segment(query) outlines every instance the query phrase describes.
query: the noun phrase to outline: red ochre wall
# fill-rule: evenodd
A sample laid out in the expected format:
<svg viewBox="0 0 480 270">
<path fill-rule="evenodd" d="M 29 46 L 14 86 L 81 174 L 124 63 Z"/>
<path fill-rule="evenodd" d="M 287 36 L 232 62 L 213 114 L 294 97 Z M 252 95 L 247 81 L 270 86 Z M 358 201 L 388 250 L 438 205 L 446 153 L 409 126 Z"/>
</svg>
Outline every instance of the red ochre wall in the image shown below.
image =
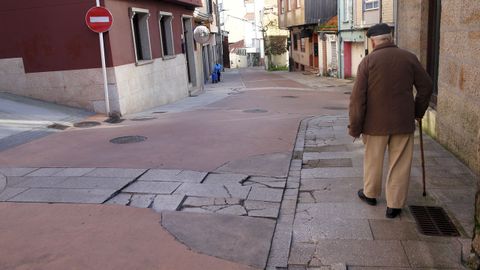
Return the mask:
<svg viewBox="0 0 480 270">
<path fill-rule="evenodd" d="M 0 6 L 0 35 L 2 39 L 0 43 L 0 58 L 23 58 L 26 72 L 54 71 L 58 70 L 92 68 L 100 66 L 100 56 L 98 36 L 94 34 L 85 26 L 85 14 L 88 9 L 96 4 L 94 0 L 2 0 Z"/>
<path fill-rule="evenodd" d="M 174 44 L 175 54 L 182 54 L 182 15 L 192 16 L 194 8 L 189 8 L 164 2 L 145 0 L 130 1 L 128 0 L 106 0 L 105 5 L 112 13 L 114 20 L 114 25 L 110 31 L 109 39 L 113 58 L 113 65 L 115 66 L 127 64 L 135 62 L 134 46 L 130 23 L 129 10 L 130 7 L 140 8 L 149 10 L 150 15 L 149 20 L 149 27 L 152 55 L 153 58 L 160 58 L 162 54 L 161 50 L 160 33 L 158 19 L 159 11 L 170 12 L 173 16 L 172 26 L 173 30 Z"/>
<path fill-rule="evenodd" d="M 95 6 L 95 0 L 1 0 L 0 9 L 0 35 L 3 39 L 0 43 L 0 58 L 23 58 L 26 73 L 37 72 L 97 68 L 101 66 L 98 34 L 89 30 L 85 24 L 85 15 L 88 9 Z M 129 7 L 144 8 L 150 10 L 149 26 L 152 52 L 153 58 L 159 58 L 161 54 L 160 36 L 158 21 L 158 11 L 171 12 L 174 17 L 172 22 L 176 55 L 182 53 L 182 45 L 181 41 L 182 27 L 181 21 L 182 15 L 193 15 L 194 6 L 176 5 L 168 2 L 153 0 L 101 0 L 102 4 L 111 10 L 114 18 L 114 23 L 110 32 L 105 34 L 105 42 L 107 66 L 116 66 L 135 62 L 133 43 L 129 14 Z M 199 6 L 200 0 L 186 0 L 182 2 L 191 2 Z"/>
</svg>

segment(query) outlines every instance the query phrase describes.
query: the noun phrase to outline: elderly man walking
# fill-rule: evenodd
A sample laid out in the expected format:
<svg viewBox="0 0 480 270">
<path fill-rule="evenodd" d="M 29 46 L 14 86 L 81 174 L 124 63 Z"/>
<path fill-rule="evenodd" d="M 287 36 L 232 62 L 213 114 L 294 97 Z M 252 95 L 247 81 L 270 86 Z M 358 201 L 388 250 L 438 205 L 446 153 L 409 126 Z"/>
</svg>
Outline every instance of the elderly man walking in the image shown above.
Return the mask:
<svg viewBox="0 0 480 270">
<path fill-rule="evenodd" d="M 360 62 L 351 97 L 349 108 L 349 134 L 356 139 L 361 135 L 365 145 L 364 164 L 364 187 L 358 191 L 358 196 L 369 205 L 377 205 L 376 197 L 381 196 L 383 163 L 386 149 L 388 149 L 388 173 L 386 181 L 386 196 L 387 204 L 386 217 L 393 218 L 399 215 L 406 202 L 413 154 L 415 119 L 420 122 L 428 106 L 433 89 L 431 79 L 423 68 L 414 54 L 399 48 L 393 43 L 390 26 L 382 23 L 372 26 L 367 32 L 367 37 L 371 38 L 374 50 Z M 413 91 L 413 85 L 417 91 L 415 97 Z"/>
</svg>

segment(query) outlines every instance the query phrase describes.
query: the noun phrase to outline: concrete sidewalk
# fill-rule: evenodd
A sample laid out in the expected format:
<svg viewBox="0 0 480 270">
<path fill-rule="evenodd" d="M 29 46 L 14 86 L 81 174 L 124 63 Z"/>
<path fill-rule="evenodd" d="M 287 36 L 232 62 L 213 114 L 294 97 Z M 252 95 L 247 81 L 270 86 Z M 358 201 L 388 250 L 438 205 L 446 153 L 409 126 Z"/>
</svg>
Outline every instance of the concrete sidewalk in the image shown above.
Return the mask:
<svg viewBox="0 0 480 270">
<path fill-rule="evenodd" d="M 363 185 L 363 145 L 359 140 L 354 143 L 347 133 L 348 116 L 344 115 L 316 117 L 306 122 L 300 131 L 295 151 L 296 158 L 292 162 L 290 178 L 295 178 L 295 170 L 302 164 L 298 197 L 294 219 L 286 212 L 284 220 L 290 221 L 282 223 L 282 212 L 275 233 L 270 263 L 270 267 L 287 267 L 291 269 L 368 269 L 464 269 L 464 264 L 470 253 L 473 228 L 474 202 L 476 180 L 475 175 L 452 155 L 426 135 L 425 144 L 427 186 L 427 196 L 422 198 L 421 171 L 419 156 L 418 136 L 415 139 L 414 162 L 407 205 L 443 206 L 461 233 L 461 237 L 436 237 L 422 235 L 417 228 L 415 221 L 408 209 L 404 208 L 400 217 L 392 220 L 385 217 L 386 204 L 383 195 L 377 206 L 370 206 L 360 201 L 356 194 Z M 278 246 L 282 246 L 282 237 L 291 229 L 291 248 L 288 261 L 274 253 L 281 254 L 282 250 L 275 250 L 275 238 Z M 279 225 L 283 225 L 282 230 L 278 230 Z M 287 241 L 289 237 L 284 237 L 283 242 Z M 296 187 L 294 181 L 291 186 Z"/>
</svg>

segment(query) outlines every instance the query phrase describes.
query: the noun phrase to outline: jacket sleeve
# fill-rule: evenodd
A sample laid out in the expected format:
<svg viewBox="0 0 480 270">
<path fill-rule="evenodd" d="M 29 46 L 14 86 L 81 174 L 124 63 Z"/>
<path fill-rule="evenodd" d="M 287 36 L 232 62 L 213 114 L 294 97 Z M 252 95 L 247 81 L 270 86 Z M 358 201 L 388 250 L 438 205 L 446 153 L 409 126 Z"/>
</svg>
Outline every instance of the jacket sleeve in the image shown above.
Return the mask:
<svg viewBox="0 0 480 270">
<path fill-rule="evenodd" d="M 429 105 L 429 103 L 433 90 L 433 83 L 430 77 L 423 67 L 422 67 L 420 63 L 416 57 L 414 57 L 414 84 L 417 91 L 415 98 L 415 118 L 423 118 L 424 115 Z"/>
<path fill-rule="evenodd" d="M 368 57 L 365 57 L 360 63 L 358 68 L 357 75 L 350 98 L 349 111 L 349 134 L 353 137 L 359 137 L 363 130 L 363 126 L 365 117 L 366 109 L 367 98 L 368 80 Z"/>
</svg>

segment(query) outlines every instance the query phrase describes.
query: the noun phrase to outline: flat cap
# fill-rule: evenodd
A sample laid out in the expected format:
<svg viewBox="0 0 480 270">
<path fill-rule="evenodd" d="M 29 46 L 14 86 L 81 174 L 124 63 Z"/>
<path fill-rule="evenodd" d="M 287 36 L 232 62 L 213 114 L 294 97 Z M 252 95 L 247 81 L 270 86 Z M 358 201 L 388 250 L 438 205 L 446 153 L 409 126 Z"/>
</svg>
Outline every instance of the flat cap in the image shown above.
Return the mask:
<svg viewBox="0 0 480 270">
<path fill-rule="evenodd" d="M 368 38 L 375 36 L 387 34 L 391 33 L 391 29 L 387 24 L 383 23 L 379 23 L 379 24 L 374 25 L 368 29 L 367 33 L 366 34 Z"/>
</svg>

